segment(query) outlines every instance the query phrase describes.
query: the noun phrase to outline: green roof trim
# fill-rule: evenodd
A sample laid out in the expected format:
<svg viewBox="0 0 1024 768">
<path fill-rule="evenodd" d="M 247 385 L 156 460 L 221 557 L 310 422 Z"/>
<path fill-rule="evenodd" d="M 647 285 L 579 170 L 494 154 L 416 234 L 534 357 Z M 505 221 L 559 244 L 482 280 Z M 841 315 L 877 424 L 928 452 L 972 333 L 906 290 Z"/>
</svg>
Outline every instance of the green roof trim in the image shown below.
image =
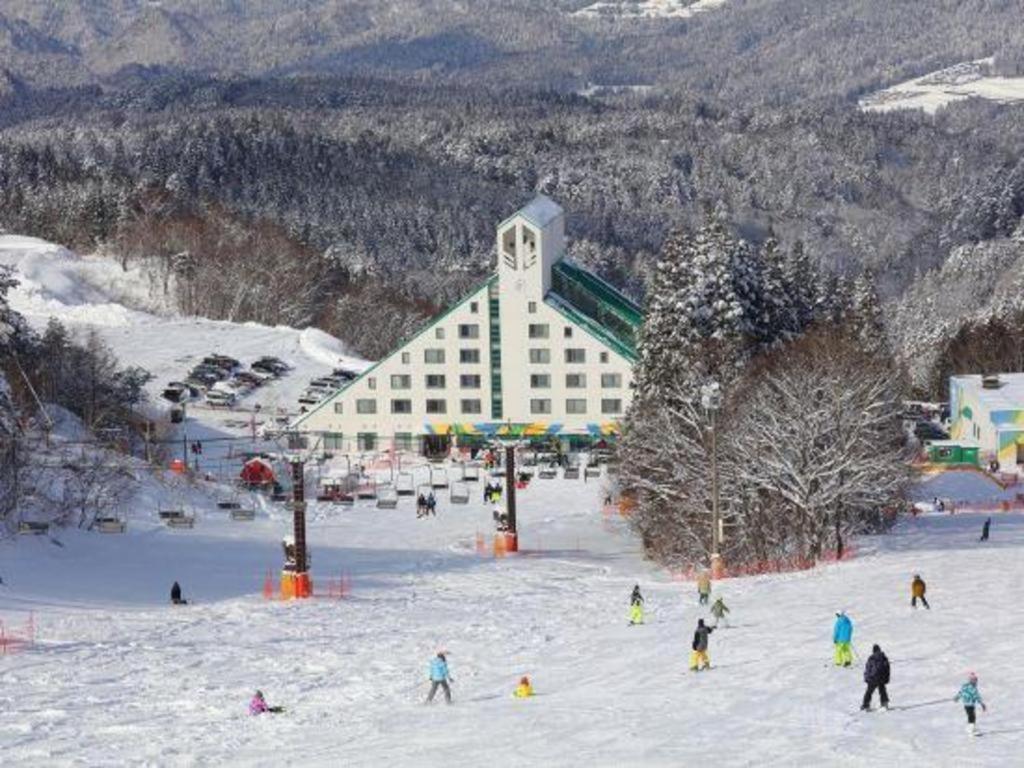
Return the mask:
<svg viewBox="0 0 1024 768">
<path fill-rule="evenodd" d="M 476 286 L 459 301 L 428 322 L 424 326 L 404 340 L 389 354 L 369 367 L 358 376 L 330 394 L 313 408 L 292 423 L 291 427 L 297 427 L 314 414 L 334 401 L 338 397 L 402 351 L 411 343 L 437 325 L 458 309 L 465 305 L 479 293 L 488 288 L 498 280 L 498 274 L 493 274 L 484 281 Z"/>
<path fill-rule="evenodd" d="M 552 271 L 552 288 L 545 300 L 634 364 L 638 358 L 636 346 L 638 337 L 644 318 L 642 309 L 616 289 L 594 274 L 563 259 L 554 265 Z"/>
</svg>

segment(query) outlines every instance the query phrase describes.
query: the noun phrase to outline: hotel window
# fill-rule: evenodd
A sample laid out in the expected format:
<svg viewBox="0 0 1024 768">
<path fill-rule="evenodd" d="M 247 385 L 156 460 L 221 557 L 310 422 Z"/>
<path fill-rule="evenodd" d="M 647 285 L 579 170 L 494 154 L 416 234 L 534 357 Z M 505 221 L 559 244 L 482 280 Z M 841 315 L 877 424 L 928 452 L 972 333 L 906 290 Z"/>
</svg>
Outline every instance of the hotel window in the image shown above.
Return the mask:
<svg viewBox="0 0 1024 768">
<path fill-rule="evenodd" d="M 343 414 L 343 402 L 334 402 L 334 414 Z"/>
<path fill-rule="evenodd" d="M 377 437 L 376 433 L 357 433 L 357 449 L 361 451 L 371 451 L 376 449 Z"/>
<path fill-rule="evenodd" d="M 425 385 L 427 389 L 444 389 L 446 385 L 446 380 L 444 375 L 438 374 L 428 374 L 425 378 Z"/>
<path fill-rule="evenodd" d="M 528 304 L 528 313 L 532 314 L 536 313 L 537 305 L 535 301 L 529 301 Z"/>
<path fill-rule="evenodd" d="M 441 340 L 445 338 L 445 330 L 442 326 L 435 329 L 435 339 Z"/>
<path fill-rule="evenodd" d="M 460 349 L 459 353 L 460 355 L 460 363 L 465 364 L 476 364 L 480 363 L 480 350 L 476 349 Z"/>
<path fill-rule="evenodd" d="M 412 401 L 408 399 L 393 399 L 391 402 L 391 414 L 412 414 Z"/>
<path fill-rule="evenodd" d="M 376 414 L 377 410 L 376 406 L 377 404 L 375 399 L 356 399 L 356 410 L 357 414 L 367 415 Z"/>
<path fill-rule="evenodd" d="M 617 373 L 606 373 L 601 375 L 601 387 L 606 389 L 611 388 L 622 388 L 622 375 Z"/>
<path fill-rule="evenodd" d="M 376 390 L 376 377 L 368 377 L 367 380 L 367 388 L 370 390 Z"/>
<path fill-rule="evenodd" d="M 602 399 L 601 404 L 602 414 L 622 414 L 622 403 L 621 399 Z"/>
<path fill-rule="evenodd" d="M 344 450 L 343 439 L 343 433 L 326 433 L 324 436 L 324 442 L 323 446 L 325 450 Z"/>
<path fill-rule="evenodd" d="M 530 410 L 531 414 L 551 414 L 551 403 L 550 399 L 530 399 Z"/>
<path fill-rule="evenodd" d="M 563 330 L 563 338 L 572 338 L 573 334 L 573 329 L 569 326 L 565 326 Z"/>
<path fill-rule="evenodd" d="M 529 349 L 529 362 L 533 364 L 546 364 L 550 363 L 550 350 L 539 348 Z"/>
<path fill-rule="evenodd" d="M 546 389 L 550 387 L 551 378 L 549 374 L 530 374 L 530 387 L 536 389 Z"/>
<path fill-rule="evenodd" d="M 586 414 L 586 399 L 566 399 L 566 414 Z"/>
<path fill-rule="evenodd" d="M 481 376 L 477 374 L 462 374 L 460 377 L 460 387 L 463 389 L 479 389 L 481 386 Z"/>
<path fill-rule="evenodd" d="M 476 324 L 462 324 L 458 326 L 459 338 L 462 339 L 479 339 L 479 326 Z"/>
<path fill-rule="evenodd" d="M 479 303 L 474 301 L 470 303 L 470 312 L 474 314 L 478 313 L 479 309 Z"/>
<path fill-rule="evenodd" d="M 482 414 L 481 401 L 478 399 L 463 399 L 461 402 L 461 413 L 466 414 Z"/>
<path fill-rule="evenodd" d="M 424 362 L 427 364 L 445 364 L 445 350 L 441 349 L 424 349 Z"/>
<path fill-rule="evenodd" d="M 580 348 L 570 348 L 565 350 L 565 362 L 572 364 L 581 364 L 586 362 L 586 357 L 585 350 Z"/>
<path fill-rule="evenodd" d="M 393 390 L 406 390 L 411 389 L 412 384 L 410 375 L 391 375 L 390 380 L 390 385 Z"/>
<path fill-rule="evenodd" d="M 586 388 L 586 374 L 573 373 L 571 374 L 566 374 L 566 388 Z"/>
<path fill-rule="evenodd" d="M 549 326 L 546 324 L 530 324 L 528 327 L 528 337 L 531 339 L 545 339 L 549 338 Z"/>
<path fill-rule="evenodd" d="M 446 400 L 442 399 L 428 399 L 426 402 L 426 414 L 446 414 Z"/>
<path fill-rule="evenodd" d="M 396 433 L 394 436 L 394 446 L 396 450 L 407 451 L 412 450 L 413 442 L 413 435 L 410 433 Z"/>
<path fill-rule="evenodd" d="M 409 352 L 401 352 L 401 360 L 402 364 L 409 364 L 411 361 L 411 357 Z"/>
<path fill-rule="evenodd" d="M 599 357 L 602 364 L 607 364 L 609 361 L 609 352 L 601 352 Z"/>
</svg>

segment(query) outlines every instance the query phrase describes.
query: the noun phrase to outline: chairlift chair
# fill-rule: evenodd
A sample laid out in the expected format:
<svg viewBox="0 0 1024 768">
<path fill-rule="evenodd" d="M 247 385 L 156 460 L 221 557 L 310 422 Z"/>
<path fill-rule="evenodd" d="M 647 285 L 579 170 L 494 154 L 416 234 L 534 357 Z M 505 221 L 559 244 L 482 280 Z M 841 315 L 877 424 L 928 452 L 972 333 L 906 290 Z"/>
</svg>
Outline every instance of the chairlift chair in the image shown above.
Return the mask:
<svg viewBox="0 0 1024 768">
<path fill-rule="evenodd" d="M 577 465 L 572 465 L 565 468 L 563 474 L 564 479 L 580 479 L 580 467 Z"/>
<path fill-rule="evenodd" d="M 588 465 L 585 469 L 585 476 L 588 478 L 597 478 L 601 476 L 601 469 L 599 465 Z"/>
<path fill-rule="evenodd" d="M 557 467 L 554 465 L 547 465 L 540 469 L 536 475 L 541 479 L 553 479 L 557 478 Z"/>
<path fill-rule="evenodd" d="M 396 509 L 398 501 L 398 493 L 395 487 L 390 484 L 382 484 L 377 490 L 376 506 L 380 509 Z"/>
<path fill-rule="evenodd" d="M 469 490 L 465 483 L 461 482 L 456 482 L 451 486 L 450 495 L 450 502 L 453 504 L 468 504 L 469 500 Z"/>
<path fill-rule="evenodd" d="M 398 496 L 411 496 L 415 495 L 415 486 L 412 474 L 408 472 L 399 472 L 396 478 L 395 491 Z"/>
<path fill-rule="evenodd" d="M 435 489 L 445 489 L 449 487 L 449 482 L 447 472 L 442 468 L 438 468 L 430 467 L 430 486 Z"/>
<path fill-rule="evenodd" d="M 480 477 L 480 467 L 479 463 L 473 462 L 474 463 L 465 464 L 463 468 L 463 476 L 462 480 L 465 482 L 478 482 Z"/>
<path fill-rule="evenodd" d="M 375 481 L 367 477 L 365 481 L 360 483 L 356 490 L 356 498 L 363 500 L 370 500 L 377 499 L 377 491 Z"/>
</svg>

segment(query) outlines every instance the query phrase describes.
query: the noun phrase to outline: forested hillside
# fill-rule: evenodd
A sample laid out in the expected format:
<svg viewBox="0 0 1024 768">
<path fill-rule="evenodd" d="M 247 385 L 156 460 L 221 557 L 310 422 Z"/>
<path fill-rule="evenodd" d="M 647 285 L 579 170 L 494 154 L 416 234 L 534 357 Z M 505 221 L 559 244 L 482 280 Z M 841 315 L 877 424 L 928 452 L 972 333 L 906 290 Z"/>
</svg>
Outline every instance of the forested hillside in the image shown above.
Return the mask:
<svg viewBox="0 0 1024 768">
<path fill-rule="evenodd" d="M 375 357 L 489 269 L 494 224 L 537 190 L 557 198 L 569 212 L 570 255 L 642 299 L 662 240 L 673 227 L 698 225 L 712 211 L 755 246 L 771 232 L 788 249 L 798 242 L 825 270 L 850 277 L 869 267 L 890 304 L 890 330 L 906 354 L 918 357 L 927 319 L 908 287 L 942 283 L 940 270 L 953 251 L 987 254 L 1020 247 L 1011 237 L 1024 211 L 1024 110 L 971 100 L 930 116 L 908 111 L 864 115 L 855 103 L 863 92 L 959 61 L 993 55 L 1001 72 L 1014 71 L 1024 37 L 1014 2 L 809 2 L 794 0 L 735 0 L 686 20 L 589 19 L 571 15 L 583 2 L 307 2 L 301 13 L 280 1 L 203 3 L 73 2 L 50 8 L 13 0 L 2 9 L 0 43 L 9 53 L 0 102 L 0 226 L 88 250 L 102 248 L 123 258 L 160 256 L 166 289 L 181 310 L 215 317 L 319 325 Z M 990 306 L 991 294 L 966 291 L 966 315 Z M 595 84 L 652 86 L 643 90 L 584 90 Z M 930 368 L 915 380 L 935 382 Z"/>
</svg>

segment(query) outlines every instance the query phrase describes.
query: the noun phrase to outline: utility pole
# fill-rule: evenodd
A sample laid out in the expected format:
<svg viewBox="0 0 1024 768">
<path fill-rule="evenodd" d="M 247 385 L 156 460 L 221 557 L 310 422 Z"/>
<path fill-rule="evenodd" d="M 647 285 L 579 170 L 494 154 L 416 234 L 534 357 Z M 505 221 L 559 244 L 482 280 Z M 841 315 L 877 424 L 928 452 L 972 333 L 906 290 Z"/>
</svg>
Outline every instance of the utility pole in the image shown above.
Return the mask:
<svg viewBox="0 0 1024 768">
<path fill-rule="evenodd" d="M 702 387 L 701 401 L 704 408 L 709 412 L 710 422 L 712 517 L 711 524 L 712 528 L 710 566 L 713 578 L 718 579 L 722 576 L 723 567 L 720 550 L 721 546 L 722 523 L 721 519 L 717 451 L 717 413 L 721 406 L 721 391 L 717 382 L 712 382 Z"/>
<path fill-rule="evenodd" d="M 282 597 L 299 599 L 312 597 L 312 584 L 308 570 L 308 556 L 306 540 L 306 504 L 304 498 L 304 461 L 296 456 L 292 461 L 293 502 L 292 500 L 294 544 L 293 569 L 289 570 L 287 563 L 282 575 L 281 586 Z"/>
<path fill-rule="evenodd" d="M 505 448 L 506 499 L 508 522 L 508 530 L 511 536 L 510 545 L 506 547 L 507 551 L 518 552 L 518 535 L 516 509 L 516 485 L 515 462 L 515 446 L 509 443 Z"/>
</svg>

